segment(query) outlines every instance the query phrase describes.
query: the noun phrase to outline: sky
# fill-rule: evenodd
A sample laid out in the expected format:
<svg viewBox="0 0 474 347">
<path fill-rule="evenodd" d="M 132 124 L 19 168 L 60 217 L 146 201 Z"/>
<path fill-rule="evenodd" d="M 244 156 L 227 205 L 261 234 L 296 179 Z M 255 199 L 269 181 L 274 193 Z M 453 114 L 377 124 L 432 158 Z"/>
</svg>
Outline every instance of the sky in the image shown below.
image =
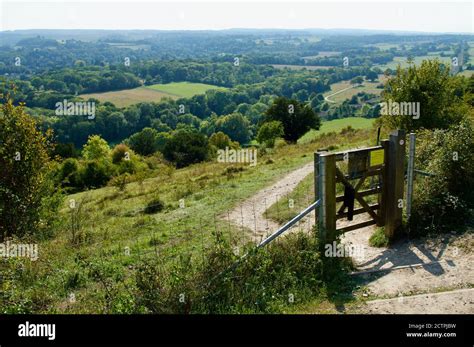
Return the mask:
<svg viewBox="0 0 474 347">
<path fill-rule="evenodd" d="M 474 1 L 428 1 L 420 0 L 386 1 L 382 0 L 350 1 L 281 1 L 251 0 L 189 1 L 116 1 L 105 0 L 99 1 L 72 1 L 64 0 L 44 1 L 0 0 L 0 30 L 37 29 L 150 29 L 173 30 L 214 30 L 236 28 L 273 28 L 296 29 L 314 28 L 331 29 L 337 28 L 433 32 L 474 33 Z"/>
</svg>

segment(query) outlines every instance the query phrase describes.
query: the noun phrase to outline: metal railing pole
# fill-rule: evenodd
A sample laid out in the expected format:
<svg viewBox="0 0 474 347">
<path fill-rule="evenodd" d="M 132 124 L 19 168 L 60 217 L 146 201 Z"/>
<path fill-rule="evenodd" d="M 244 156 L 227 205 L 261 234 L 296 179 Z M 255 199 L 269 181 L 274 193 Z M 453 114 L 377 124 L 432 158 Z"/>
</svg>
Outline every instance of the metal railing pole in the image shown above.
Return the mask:
<svg viewBox="0 0 474 347">
<path fill-rule="evenodd" d="M 409 139 L 410 143 L 409 146 L 409 153 L 407 173 L 407 199 L 406 208 L 407 220 L 410 220 L 412 204 L 413 190 L 414 168 L 415 146 L 416 141 L 416 137 L 415 133 L 409 133 Z"/>
</svg>

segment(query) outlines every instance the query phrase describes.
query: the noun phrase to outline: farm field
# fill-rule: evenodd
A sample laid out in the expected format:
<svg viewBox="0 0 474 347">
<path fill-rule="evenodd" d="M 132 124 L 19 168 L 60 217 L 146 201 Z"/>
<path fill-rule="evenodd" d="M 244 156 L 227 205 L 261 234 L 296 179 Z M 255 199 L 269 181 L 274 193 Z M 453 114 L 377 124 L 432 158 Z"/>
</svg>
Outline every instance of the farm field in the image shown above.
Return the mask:
<svg viewBox="0 0 474 347">
<path fill-rule="evenodd" d="M 341 103 L 345 100 L 350 98 L 360 92 L 364 92 L 373 94 L 380 95 L 382 89 L 376 87 L 381 83 L 385 81 L 384 75 L 379 75 L 378 81 L 371 82 L 369 81 L 364 81 L 363 85 L 355 86 L 351 84 L 348 80 L 335 83 L 331 85 L 331 90 L 324 93 L 324 97 L 328 97 L 329 100 L 335 103 Z"/>
<path fill-rule="evenodd" d="M 384 69 L 390 68 L 391 69 L 396 69 L 400 64 L 402 68 L 406 68 L 408 65 L 407 61 L 407 57 L 402 57 L 398 56 L 400 57 L 394 57 L 393 61 L 390 62 L 386 64 L 380 65 L 375 65 L 378 67 Z M 431 55 L 419 56 L 413 58 L 415 65 L 419 65 L 424 60 L 429 60 L 437 58 L 442 62 L 446 64 L 450 64 L 450 58 L 448 57 L 442 57 L 438 55 L 434 55 L 430 54 Z"/>
<path fill-rule="evenodd" d="M 83 94 L 79 96 L 85 99 L 92 98 L 97 99 L 102 102 L 109 102 L 113 103 L 116 107 L 126 107 L 133 104 L 141 102 L 157 102 L 164 98 L 168 98 L 177 99 L 177 96 L 155 90 L 145 87 L 139 87 L 132 89 L 100 93 Z"/>
<path fill-rule="evenodd" d="M 474 42 L 470 42 L 468 43 L 469 45 L 469 51 L 468 49 L 469 56 L 469 60 L 465 63 L 469 63 L 474 64 Z"/>
<path fill-rule="evenodd" d="M 220 87 L 208 84 L 199 83 L 181 82 L 174 82 L 176 83 L 161 84 L 157 84 L 145 87 L 148 89 L 154 90 L 163 93 L 179 97 L 191 97 L 198 94 L 204 94 L 207 90 L 214 89 L 225 90 L 225 87 Z"/>
<path fill-rule="evenodd" d="M 291 70 L 304 70 L 302 69 L 311 70 L 324 70 L 329 69 L 334 67 L 332 66 L 322 66 L 306 65 L 308 66 L 300 65 L 295 65 L 277 64 L 272 64 L 273 67 L 277 69 L 283 69 L 287 68 Z"/>
<path fill-rule="evenodd" d="M 227 89 L 223 87 L 219 87 L 207 84 L 184 82 L 176 82 L 178 83 L 161 84 L 157 84 L 149 86 L 144 86 L 136 88 L 124 90 L 100 93 L 92 93 L 79 95 L 85 99 L 95 98 L 102 102 L 110 102 L 119 107 L 124 107 L 141 102 L 157 102 L 165 98 L 177 99 L 183 97 L 191 97 L 194 95 L 201 94 L 210 89 Z"/>
</svg>

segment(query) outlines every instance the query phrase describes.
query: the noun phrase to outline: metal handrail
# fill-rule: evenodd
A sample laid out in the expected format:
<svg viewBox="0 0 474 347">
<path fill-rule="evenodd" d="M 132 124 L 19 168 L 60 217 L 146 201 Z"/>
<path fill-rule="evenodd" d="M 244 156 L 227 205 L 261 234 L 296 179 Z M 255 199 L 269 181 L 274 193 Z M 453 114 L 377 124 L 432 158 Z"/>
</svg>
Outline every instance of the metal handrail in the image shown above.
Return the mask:
<svg viewBox="0 0 474 347">
<path fill-rule="evenodd" d="M 320 205 L 320 200 L 317 200 L 284 225 L 281 227 L 274 233 L 261 242 L 253 249 L 248 253 L 245 254 L 236 261 L 229 267 L 218 274 L 211 279 L 208 284 L 209 284 L 219 277 L 230 271 L 232 271 L 244 260 L 249 256 L 255 253 L 259 248 L 263 247 L 271 242 L 286 231 L 303 218 L 310 212 Z"/>
<path fill-rule="evenodd" d="M 272 241 L 280 235 L 286 231 L 303 218 L 310 212 L 320 205 L 320 200 L 317 200 L 284 225 L 277 230 L 276 232 L 269 236 L 264 240 L 260 242 L 257 246 L 257 248 L 263 247 Z"/>
</svg>

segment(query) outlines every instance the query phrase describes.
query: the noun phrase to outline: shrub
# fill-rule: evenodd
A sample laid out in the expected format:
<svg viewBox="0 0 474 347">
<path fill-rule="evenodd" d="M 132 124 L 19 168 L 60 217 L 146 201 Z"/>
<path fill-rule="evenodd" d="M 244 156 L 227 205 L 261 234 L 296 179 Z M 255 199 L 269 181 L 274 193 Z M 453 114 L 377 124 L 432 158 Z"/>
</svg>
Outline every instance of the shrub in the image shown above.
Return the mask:
<svg viewBox="0 0 474 347">
<path fill-rule="evenodd" d="M 162 260 L 146 261 L 139 265 L 136 274 L 136 302 L 145 312 L 160 313 L 235 313 L 240 312 L 255 313 L 281 312 L 290 305 L 303 302 L 319 294 L 329 281 L 338 281 L 347 268 L 348 263 L 345 258 L 320 258 L 319 246 L 315 235 L 302 232 L 290 234 L 279 242 L 257 250 L 252 243 L 242 247 L 241 254 L 249 254 L 245 260 L 235 263 L 239 258 L 231 244 L 224 236 L 222 232 L 216 231 L 214 235 L 214 241 L 203 257 L 193 262 L 190 257 L 182 257 L 170 268 L 163 265 Z M 181 293 L 186 293 L 182 301 L 177 300 Z M 345 290 L 339 286 L 337 290 Z"/>
<path fill-rule="evenodd" d="M 95 160 L 91 161 L 87 161 L 81 175 L 82 177 L 82 181 L 85 187 L 94 189 L 100 187 L 105 186 L 112 176 L 112 169 L 109 163 L 103 160 L 102 161 Z"/>
<path fill-rule="evenodd" d="M 130 175 L 127 173 L 113 177 L 108 184 L 114 187 L 119 191 L 121 192 L 125 191 L 126 187 L 126 186 L 130 181 Z"/>
<path fill-rule="evenodd" d="M 82 182 L 80 174 L 80 166 L 78 160 L 74 158 L 67 158 L 62 164 L 60 168 L 59 177 L 62 185 L 66 187 L 74 187 L 78 188 L 82 186 Z"/>
<path fill-rule="evenodd" d="M 82 153 L 83 157 L 87 160 L 99 160 L 108 159 L 110 154 L 110 148 L 107 142 L 98 135 L 89 136 L 87 143 L 83 147 Z"/>
<path fill-rule="evenodd" d="M 270 148 L 274 148 L 276 138 L 283 136 L 284 132 L 283 125 L 280 121 L 271 121 L 263 124 L 259 129 L 257 136 L 257 141 L 262 144 Z"/>
<path fill-rule="evenodd" d="M 51 187 L 48 183 L 49 174 L 53 165 L 48 155 L 52 150 L 50 145 L 52 133 L 48 131 L 45 135 L 39 130 L 34 119 L 27 114 L 23 106 L 14 106 L 12 101 L 7 95 L 7 100 L 1 105 L 0 112 L 0 239 L 12 235 L 21 236 L 28 233 L 34 234 L 40 226 L 40 212 L 42 207 L 43 199 L 52 194 Z"/>
<path fill-rule="evenodd" d="M 131 148 L 136 152 L 140 154 L 145 156 L 150 155 L 157 151 L 158 147 L 158 132 L 154 129 L 147 127 L 138 132 L 132 135 L 127 141 Z"/>
<path fill-rule="evenodd" d="M 412 115 L 402 115 L 398 116 L 390 115 L 382 115 L 381 121 L 391 129 L 402 129 L 411 130 L 424 128 L 429 129 L 441 128 L 446 129 L 451 125 L 457 123 L 462 119 L 462 115 L 466 113 L 466 108 L 462 101 L 463 89 L 463 80 L 458 77 L 450 76 L 450 71 L 438 59 L 433 60 L 424 60 L 420 66 L 412 65 L 405 69 L 398 68 L 395 76 L 388 80 L 382 95 L 385 102 L 393 101 L 396 102 L 420 102 L 419 119 L 414 119 Z"/>
<path fill-rule="evenodd" d="M 453 126 L 448 130 L 438 130 L 434 131 L 424 130 L 418 134 L 415 161 L 415 168 L 434 174 L 434 177 L 417 177 L 414 186 L 414 195 L 410 228 L 413 233 L 425 233 L 431 231 L 444 231 L 448 228 L 460 225 L 469 217 L 469 208 L 474 208 L 474 132 L 472 122 L 465 120 L 458 125 Z"/>
<path fill-rule="evenodd" d="M 209 147 L 207 138 L 202 134 L 195 132 L 181 130 L 175 132 L 170 140 L 166 144 L 163 151 L 165 158 L 170 161 L 175 163 L 178 168 L 184 167 L 194 163 L 197 163 L 208 159 L 209 153 Z"/>
<path fill-rule="evenodd" d="M 389 240 L 385 234 L 384 228 L 383 227 L 381 228 L 377 228 L 371 236 L 370 235 L 369 241 L 369 245 L 373 247 L 387 247 L 389 244 Z"/>
<path fill-rule="evenodd" d="M 130 148 L 124 144 L 117 144 L 112 151 L 112 163 L 117 164 L 123 160 L 129 160 L 130 158 Z"/>
<path fill-rule="evenodd" d="M 210 138 L 209 139 L 209 144 L 214 146 L 218 149 L 225 149 L 226 147 L 238 149 L 238 143 L 232 141 L 229 136 L 228 136 L 222 132 L 219 131 L 219 132 L 212 134 Z"/>
<path fill-rule="evenodd" d="M 144 213 L 147 214 L 154 214 L 160 212 L 164 209 L 165 206 L 163 202 L 160 198 L 155 198 L 153 199 L 147 203 L 147 205 L 144 210 Z"/>
</svg>

